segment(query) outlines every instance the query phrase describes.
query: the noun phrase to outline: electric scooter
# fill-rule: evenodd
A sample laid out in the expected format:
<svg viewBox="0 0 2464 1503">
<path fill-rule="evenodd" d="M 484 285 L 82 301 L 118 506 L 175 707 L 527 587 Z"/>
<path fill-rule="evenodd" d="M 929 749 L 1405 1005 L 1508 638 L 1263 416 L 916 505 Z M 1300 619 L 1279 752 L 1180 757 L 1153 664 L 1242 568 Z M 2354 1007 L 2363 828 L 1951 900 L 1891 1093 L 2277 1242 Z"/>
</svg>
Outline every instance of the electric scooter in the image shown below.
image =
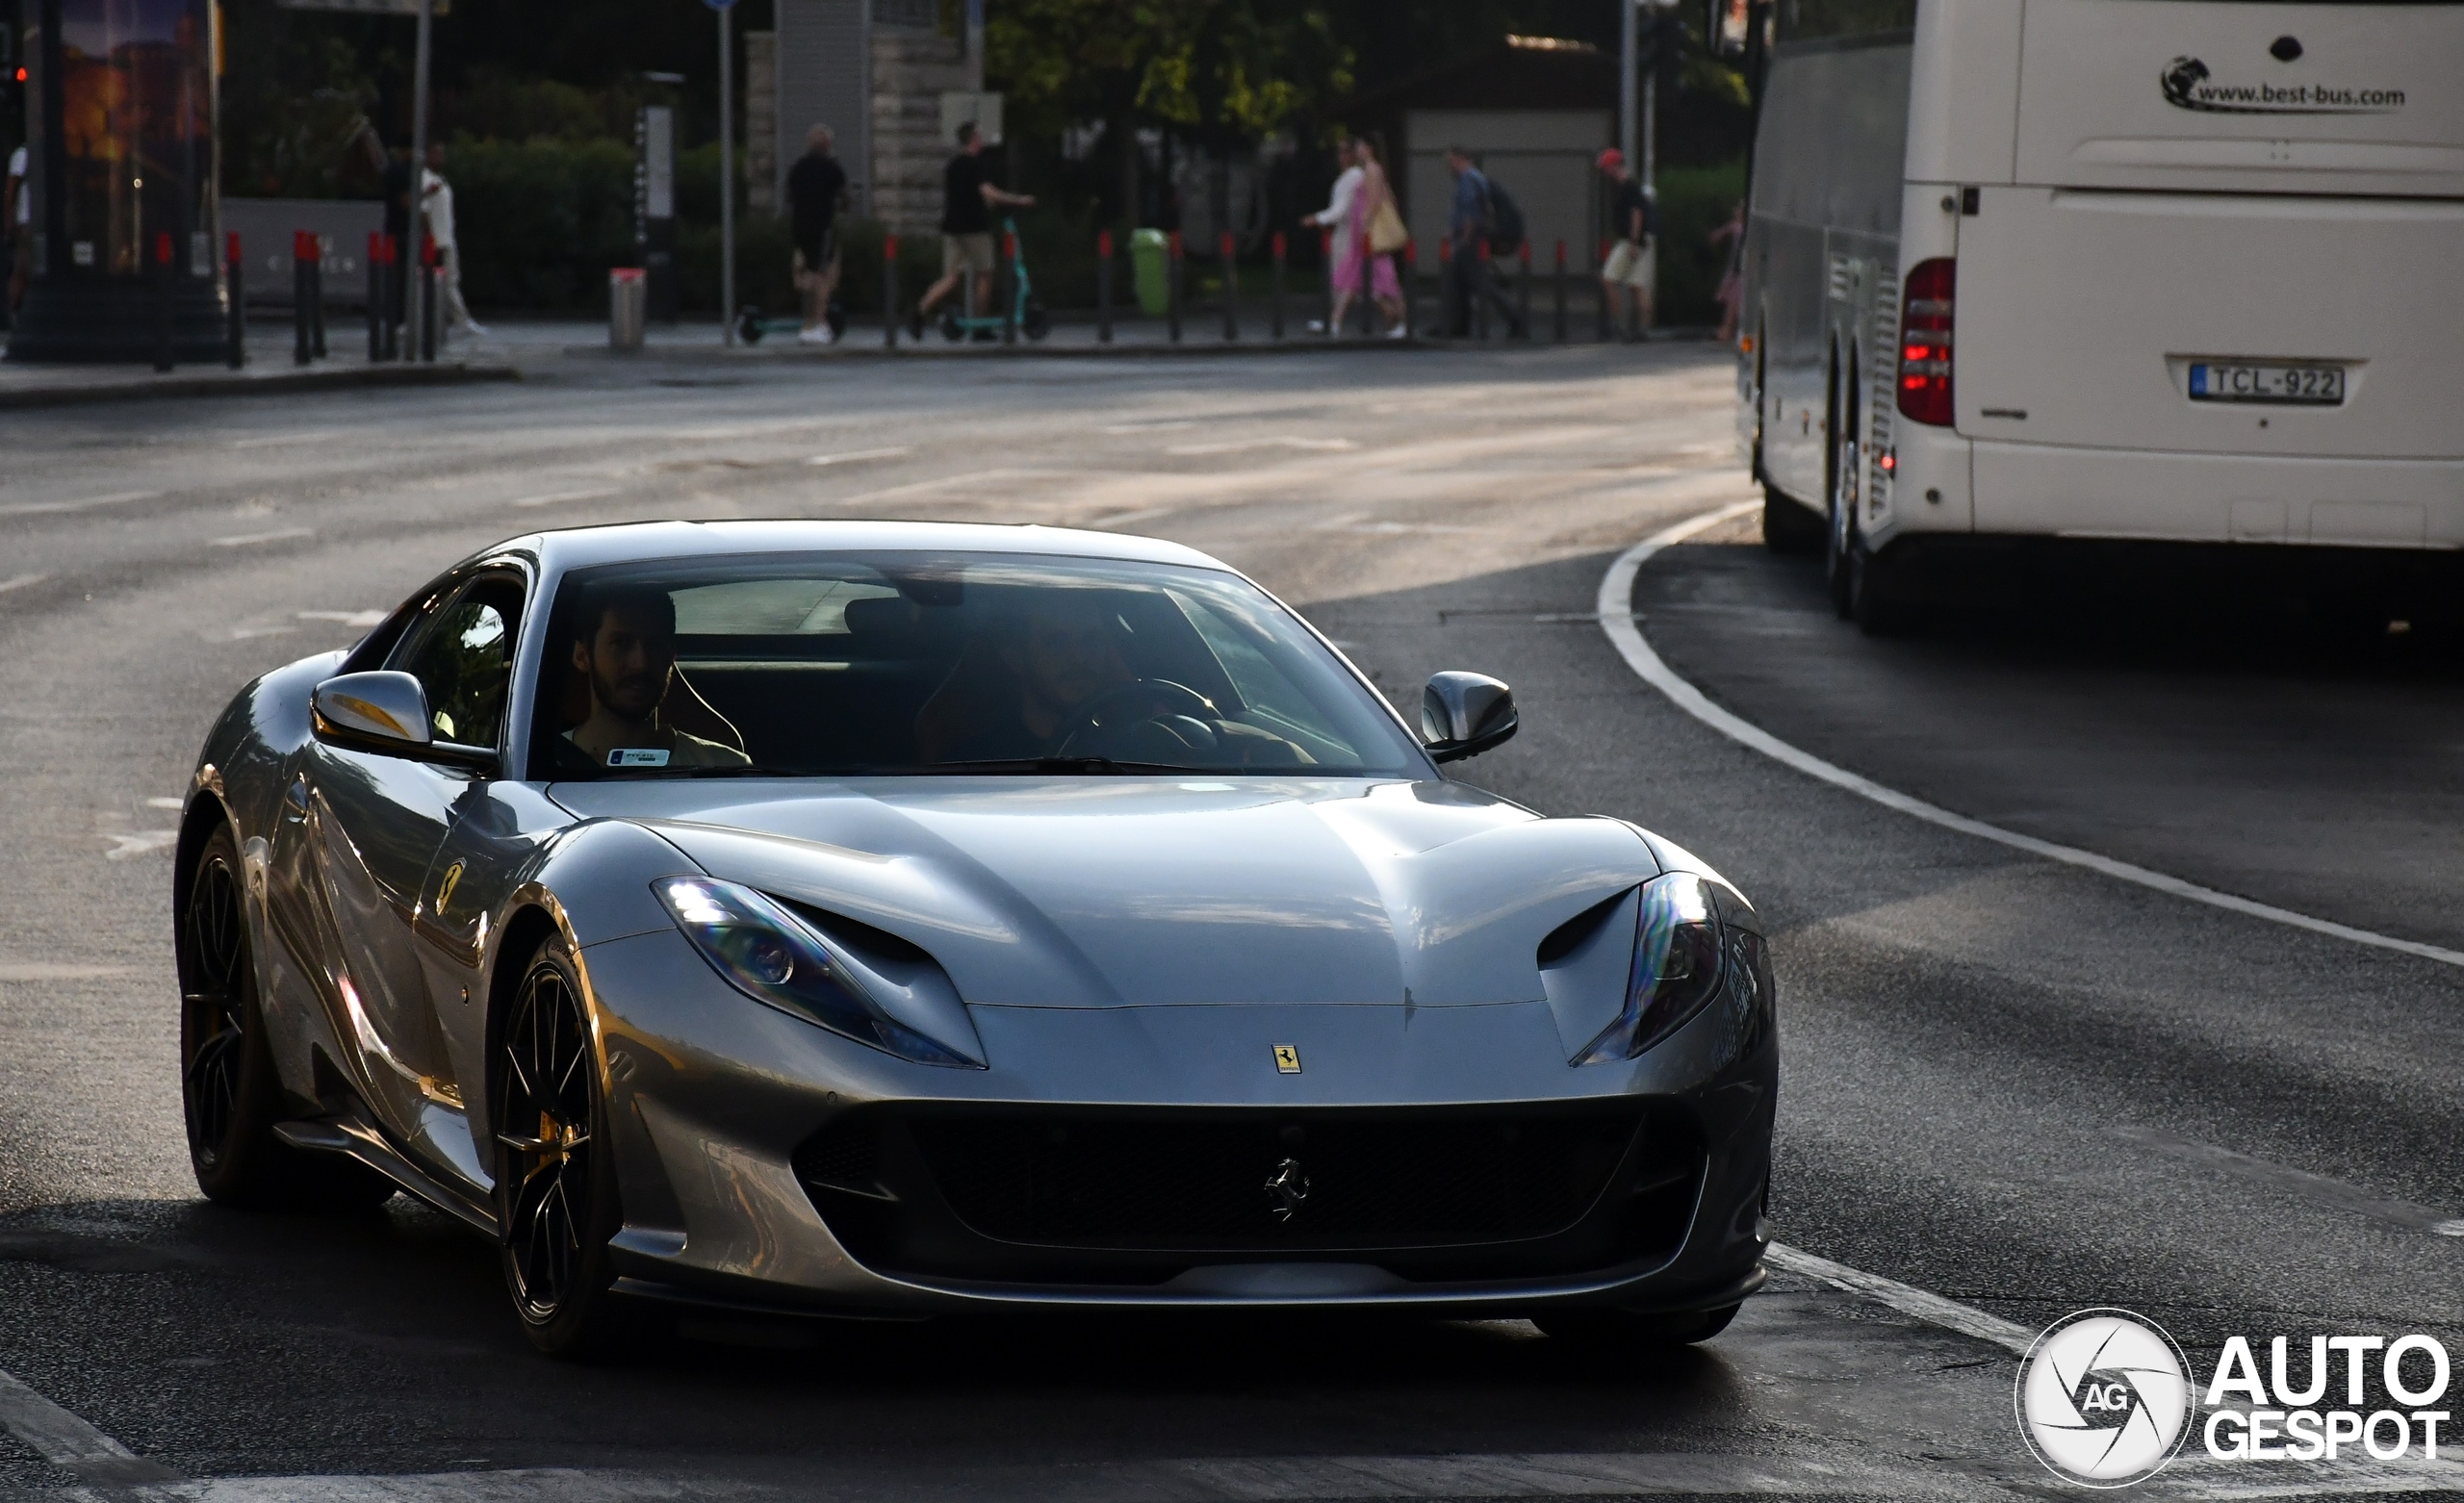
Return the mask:
<svg viewBox="0 0 2464 1503">
<path fill-rule="evenodd" d="M 1036 296 L 1022 251 L 1012 267 L 1013 303 L 1018 329 L 1028 340 L 1040 342 L 1050 333 L 1050 319 L 1044 307 Z M 955 344 L 971 336 L 998 338 L 1006 321 L 1000 313 L 980 317 L 969 316 L 954 304 L 943 311 L 938 324 L 945 339 Z M 1011 243 L 1021 245 L 1014 219 L 1004 217 L 1001 230 Z"/>
</svg>

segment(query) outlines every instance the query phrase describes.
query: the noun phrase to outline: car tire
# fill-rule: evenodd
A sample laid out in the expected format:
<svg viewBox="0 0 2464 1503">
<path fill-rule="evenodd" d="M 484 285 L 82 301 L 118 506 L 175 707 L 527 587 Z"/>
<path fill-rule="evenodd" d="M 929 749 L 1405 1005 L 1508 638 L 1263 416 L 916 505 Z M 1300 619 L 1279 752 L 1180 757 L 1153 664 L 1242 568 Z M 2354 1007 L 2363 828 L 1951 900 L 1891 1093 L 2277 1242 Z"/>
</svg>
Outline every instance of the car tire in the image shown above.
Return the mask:
<svg viewBox="0 0 2464 1503">
<path fill-rule="evenodd" d="M 507 1007 L 491 1031 L 491 1124 L 495 1133 L 496 1196 L 502 1272 L 517 1315 L 533 1345 L 552 1356 L 583 1360 L 610 1355 L 628 1332 L 611 1286 L 614 1277 L 608 1240 L 622 1223 L 603 1091 L 576 963 L 559 935 L 543 943 L 528 959 Z"/>
<path fill-rule="evenodd" d="M 1553 1311 L 1532 1317 L 1535 1325 L 1551 1338 L 1583 1346 L 1681 1346 L 1709 1340 L 1724 1332 L 1742 1307 L 1733 1305 L 1709 1311 L 1670 1313 L 1651 1313 L 1605 1308 L 1583 1308 Z"/>
<path fill-rule="evenodd" d="M 1822 517 L 1767 484 L 1764 489 L 1762 529 L 1764 546 L 1770 553 L 1785 556 L 1809 556 L 1821 553 L 1824 549 L 1825 528 Z"/>
<path fill-rule="evenodd" d="M 393 1182 L 344 1158 L 297 1150 L 277 1138 L 273 1126 L 287 1114 L 260 1000 L 246 916 L 244 871 L 235 836 L 228 825 L 218 825 L 198 850 L 180 885 L 175 957 L 182 997 L 180 1030 L 184 1118 L 192 1171 L 202 1193 L 218 1204 L 255 1210 L 367 1210 L 395 1194 Z"/>
</svg>

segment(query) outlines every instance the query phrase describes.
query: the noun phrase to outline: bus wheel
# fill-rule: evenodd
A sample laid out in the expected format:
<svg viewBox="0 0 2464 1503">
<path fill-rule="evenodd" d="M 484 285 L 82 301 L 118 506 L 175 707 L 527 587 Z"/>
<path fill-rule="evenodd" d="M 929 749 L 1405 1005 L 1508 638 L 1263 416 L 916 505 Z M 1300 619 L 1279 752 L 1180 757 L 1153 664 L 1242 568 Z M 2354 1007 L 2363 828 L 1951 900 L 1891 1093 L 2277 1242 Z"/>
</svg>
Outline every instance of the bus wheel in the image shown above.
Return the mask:
<svg viewBox="0 0 2464 1503">
<path fill-rule="evenodd" d="M 1885 637 L 1903 634 L 1916 625 L 1916 611 L 1912 602 L 1907 575 L 1911 565 L 1911 543 L 1903 542 L 1897 548 L 1879 554 L 1866 549 L 1861 540 L 1855 544 L 1848 562 L 1849 600 L 1848 615 L 1866 636 Z"/>
</svg>

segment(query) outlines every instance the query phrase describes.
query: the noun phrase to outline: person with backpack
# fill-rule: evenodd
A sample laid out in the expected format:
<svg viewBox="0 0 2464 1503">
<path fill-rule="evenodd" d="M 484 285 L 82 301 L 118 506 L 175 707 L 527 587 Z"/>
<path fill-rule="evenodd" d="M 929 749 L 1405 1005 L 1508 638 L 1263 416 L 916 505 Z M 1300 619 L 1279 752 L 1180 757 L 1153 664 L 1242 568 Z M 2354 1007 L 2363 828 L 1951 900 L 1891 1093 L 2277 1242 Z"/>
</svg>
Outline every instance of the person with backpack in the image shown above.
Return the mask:
<svg viewBox="0 0 2464 1503">
<path fill-rule="evenodd" d="M 1450 146 L 1447 158 L 1456 185 L 1448 226 L 1451 251 L 1447 326 L 1440 332 L 1446 337 L 1462 338 L 1471 334 L 1476 299 L 1484 298 L 1497 310 L 1515 339 L 1528 335 L 1523 318 L 1500 279 L 1496 265 L 1481 260 L 1483 245 L 1498 264 L 1521 249 L 1525 236 L 1523 217 L 1511 195 L 1496 185 L 1478 168 L 1468 146 Z"/>
<path fill-rule="evenodd" d="M 1602 151 L 1597 164 L 1611 185 L 1611 226 L 1616 242 L 1602 271 L 1603 293 L 1609 316 L 1609 326 L 1630 341 L 1646 339 L 1653 318 L 1652 300 L 1656 241 L 1657 232 L 1656 209 L 1646 188 L 1628 167 L 1623 152 L 1614 147 Z M 1621 303 L 1621 290 L 1630 290 L 1634 318 L 1630 333 Z"/>
</svg>

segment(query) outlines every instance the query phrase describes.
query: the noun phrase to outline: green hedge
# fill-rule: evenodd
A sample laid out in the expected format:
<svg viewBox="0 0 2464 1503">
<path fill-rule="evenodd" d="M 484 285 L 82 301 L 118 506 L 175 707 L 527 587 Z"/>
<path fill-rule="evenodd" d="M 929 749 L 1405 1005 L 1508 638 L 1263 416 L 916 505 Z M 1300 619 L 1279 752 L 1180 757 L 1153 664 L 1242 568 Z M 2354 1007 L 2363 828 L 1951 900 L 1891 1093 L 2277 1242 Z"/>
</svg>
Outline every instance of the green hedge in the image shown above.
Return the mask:
<svg viewBox="0 0 2464 1503">
<path fill-rule="evenodd" d="M 1659 259 L 1659 293 L 1654 312 L 1662 325 L 1698 326 L 1718 324 L 1723 315 L 1715 296 L 1732 250 L 1726 242 L 1714 246 L 1707 237 L 1726 222 L 1744 191 L 1744 165 L 1740 159 L 1718 166 L 1688 168 L 1662 167 L 1658 173 L 1658 202 L 1662 239 Z"/>
<path fill-rule="evenodd" d="M 577 141 L 540 138 L 526 141 L 459 140 L 449 149 L 446 173 L 454 188 L 457 237 L 463 260 L 465 298 L 475 307 L 570 311 L 604 307 L 606 270 L 633 261 L 633 153 L 629 146 L 607 140 Z"/>
</svg>

